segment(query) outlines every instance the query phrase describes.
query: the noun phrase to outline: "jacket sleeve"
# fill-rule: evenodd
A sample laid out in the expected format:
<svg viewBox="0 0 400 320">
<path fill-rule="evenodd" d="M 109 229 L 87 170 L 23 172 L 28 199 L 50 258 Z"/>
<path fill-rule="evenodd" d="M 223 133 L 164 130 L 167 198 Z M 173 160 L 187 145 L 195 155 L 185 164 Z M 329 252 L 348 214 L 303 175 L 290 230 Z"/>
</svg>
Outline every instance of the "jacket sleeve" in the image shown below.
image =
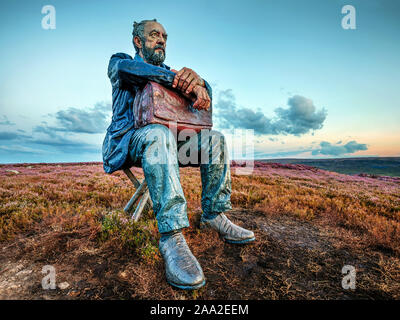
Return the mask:
<svg viewBox="0 0 400 320">
<path fill-rule="evenodd" d="M 161 84 L 167 87 L 172 87 L 172 85 L 175 73 L 167 69 L 156 66 L 143 62 L 129 59 L 127 55 L 120 53 L 116 53 L 110 59 L 108 70 L 108 75 L 113 86 L 117 86 L 121 87 L 126 85 L 143 86 L 149 81 L 153 81 Z"/>
</svg>

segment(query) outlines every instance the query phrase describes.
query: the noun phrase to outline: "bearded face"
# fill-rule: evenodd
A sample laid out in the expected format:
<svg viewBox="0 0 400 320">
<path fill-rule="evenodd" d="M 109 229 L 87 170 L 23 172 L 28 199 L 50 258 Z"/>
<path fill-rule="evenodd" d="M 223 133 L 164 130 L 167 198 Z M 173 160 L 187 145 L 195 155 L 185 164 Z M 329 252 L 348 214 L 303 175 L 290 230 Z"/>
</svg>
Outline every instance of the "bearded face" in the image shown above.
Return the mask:
<svg viewBox="0 0 400 320">
<path fill-rule="evenodd" d="M 149 47 L 148 48 L 146 44 L 145 45 L 142 49 L 143 56 L 146 61 L 151 64 L 155 65 L 159 65 L 164 62 L 166 56 L 165 55 L 165 50 L 164 46 L 158 44 L 153 48 Z"/>
<path fill-rule="evenodd" d="M 164 62 L 166 56 L 165 53 L 166 46 L 167 36 L 166 32 L 162 25 L 157 22 L 147 22 L 144 28 L 143 36 L 140 37 L 140 51 L 142 56 L 146 62 L 157 66 Z"/>
</svg>

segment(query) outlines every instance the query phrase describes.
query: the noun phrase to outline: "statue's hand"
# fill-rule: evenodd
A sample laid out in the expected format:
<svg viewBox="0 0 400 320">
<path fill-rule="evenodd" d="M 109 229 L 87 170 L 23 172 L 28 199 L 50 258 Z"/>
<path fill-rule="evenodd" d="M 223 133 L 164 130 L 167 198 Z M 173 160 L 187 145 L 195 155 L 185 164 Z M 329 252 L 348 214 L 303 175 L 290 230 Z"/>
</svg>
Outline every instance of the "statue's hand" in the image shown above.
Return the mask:
<svg viewBox="0 0 400 320">
<path fill-rule="evenodd" d="M 193 88 L 193 92 L 197 99 L 193 105 L 194 108 L 200 110 L 204 109 L 207 110 L 208 110 L 211 104 L 211 100 L 205 88 L 199 85 L 198 85 Z"/>
<path fill-rule="evenodd" d="M 173 83 L 173 88 L 175 88 L 186 94 L 191 94 L 193 90 L 196 86 L 199 86 L 204 87 L 204 81 L 196 72 L 189 68 L 184 67 L 179 71 L 173 70 L 171 71 L 176 72 Z"/>
<path fill-rule="evenodd" d="M 187 99 L 193 102 L 195 102 L 197 99 L 193 92 L 190 94 L 186 94 L 184 91 L 183 93 L 181 92 L 179 93 Z"/>
</svg>

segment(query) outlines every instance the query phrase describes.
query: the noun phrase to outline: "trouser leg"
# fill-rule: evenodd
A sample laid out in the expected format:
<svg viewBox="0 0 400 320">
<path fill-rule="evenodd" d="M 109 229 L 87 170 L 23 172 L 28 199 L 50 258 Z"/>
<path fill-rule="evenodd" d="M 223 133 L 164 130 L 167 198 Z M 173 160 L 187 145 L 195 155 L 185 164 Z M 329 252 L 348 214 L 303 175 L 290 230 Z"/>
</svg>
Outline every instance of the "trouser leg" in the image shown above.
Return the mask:
<svg viewBox="0 0 400 320">
<path fill-rule="evenodd" d="M 151 124 L 136 130 L 132 136 L 129 148 L 129 154 L 132 161 L 136 164 L 141 165 L 146 179 L 153 204 L 153 210 L 157 220 L 160 233 L 165 233 L 180 229 L 189 226 L 189 222 L 187 216 L 187 203 L 180 182 L 179 168 L 177 158 L 177 147 L 175 139 L 173 135 L 168 128 L 162 125 L 155 124 Z"/>
<path fill-rule="evenodd" d="M 231 183 L 230 166 L 228 156 L 228 152 L 225 137 L 220 132 L 212 130 L 214 131 L 210 131 L 210 135 L 206 137 L 201 137 L 199 148 L 203 154 L 209 154 L 209 161 L 205 163 L 200 164 L 202 187 L 202 208 L 204 214 L 219 213 L 227 211 L 232 209 L 230 200 L 231 194 Z"/>
<path fill-rule="evenodd" d="M 202 186 L 202 209 L 204 214 L 221 213 L 233 209 L 230 201 L 231 191 L 231 182 L 230 167 L 226 142 L 225 138 L 222 133 L 214 130 L 203 130 L 198 134 L 193 136 L 185 142 L 177 144 L 181 147 L 179 154 L 180 161 L 182 160 L 191 161 L 192 163 L 186 165 L 196 166 L 200 166 Z M 193 152 L 197 152 L 197 155 L 188 159 L 186 156 Z"/>
</svg>

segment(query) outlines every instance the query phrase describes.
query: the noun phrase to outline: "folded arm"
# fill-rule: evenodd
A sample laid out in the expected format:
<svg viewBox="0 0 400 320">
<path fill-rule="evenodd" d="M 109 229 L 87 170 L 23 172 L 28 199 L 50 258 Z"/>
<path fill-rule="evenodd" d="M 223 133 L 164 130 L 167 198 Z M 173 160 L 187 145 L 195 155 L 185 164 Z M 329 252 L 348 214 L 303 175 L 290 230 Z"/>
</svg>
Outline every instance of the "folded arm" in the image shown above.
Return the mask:
<svg viewBox="0 0 400 320">
<path fill-rule="evenodd" d="M 149 81 L 153 81 L 172 89 L 172 85 L 175 73 L 167 69 L 149 64 L 144 62 L 126 58 L 129 56 L 122 54 L 115 54 L 111 57 L 108 69 L 108 75 L 113 85 L 120 85 L 118 86 L 127 85 L 144 86 Z"/>
<path fill-rule="evenodd" d="M 148 63 L 131 59 L 127 54 L 121 53 L 117 53 L 111 57 L 108 69 L 108 75 L 113 86 L 125 87 L 128 86 L 144 86 L 150 81 L 156 82 L 168 88 L 179 90 L 184 96 L 192 101 L 192 107 L 200 109 L 207 109 L 211 106 L 212 96 L 212 90 L 210 86 L 205 80 L 201 78 L 192 70 L 184 67 L 181 71 L 171 70 L 153 65 Z"/>
<path fill-rule="evenodd" d="M 173 81 L 172 87 L 180 91 L 185 97 L 191 96 L 195 96 L 196 98 L 194 101 L 193 107 L 199 109 L 207 109 L 211 106 L 212 98 L 212 90 L 209 84 L 203 79 L 193 70 L 189 68 L 184 67 L 179 71 L 172 69 L 176 74 Z"/>
</svg>

